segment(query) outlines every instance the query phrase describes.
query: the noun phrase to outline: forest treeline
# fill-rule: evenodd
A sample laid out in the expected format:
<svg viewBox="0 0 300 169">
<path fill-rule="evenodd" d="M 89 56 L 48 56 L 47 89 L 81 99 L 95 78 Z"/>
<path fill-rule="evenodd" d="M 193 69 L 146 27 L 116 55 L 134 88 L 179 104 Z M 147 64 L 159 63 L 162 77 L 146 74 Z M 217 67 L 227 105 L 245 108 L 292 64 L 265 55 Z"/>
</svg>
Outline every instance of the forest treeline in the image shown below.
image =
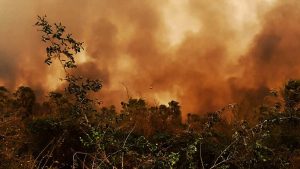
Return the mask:
<svg viewBox="0 0 300 169">
<path fill-rule="evenodd" d="M 219 110 L 201 115 L 195 114 L 188 114 L 186 120 L 182 121 L 182 114 L 179 102 L 171 101 L 166 105 L 153 105 L 147 104 L 146 100 L 131 98 L 121 103 L 121 108 L 118 112 L 114 106 L 105 107 L 99 104 L 99 100 L 91 98 L 92 93 L 101 91 L 102 82 L 70 73 L 72 69 L 76 69 L 76 54 L 83 50 L 82 43 L 75 40 L 72 35 L 65 33 L 65 27 L 61 24 L 50 25 L 45 17 L 39 17 L 36 25 L 42 34 L 42 40 L 47 44 L 45 64 L 51 65 L 54 59 L 59 60 L 66 75 L 64 79 L 65 85 L 65 91 L 50 91 L 44 102 L 37 100 L 33 88 L 22 86 L 15 91 L 9 91 L 4 86 L 0 87 L 0 168 L 13 168 L 18 169 L 41 168 L 61 169 L 59 168 L 110 169 L 144 168 L 165 169 L 173 168 L 186 169 L 240 169 L 247 168 L 260 169 L 271 168 L 275 169 L 294 168 L 299 168 L 300 130 L 300 80 L 291 80 L 285 83 L 281 91 L 271 91 L 262 104 L 251 109 L 251 118 L 245 118 L 243 110 L 239 105 L 229 105 Z"/>
</svg>

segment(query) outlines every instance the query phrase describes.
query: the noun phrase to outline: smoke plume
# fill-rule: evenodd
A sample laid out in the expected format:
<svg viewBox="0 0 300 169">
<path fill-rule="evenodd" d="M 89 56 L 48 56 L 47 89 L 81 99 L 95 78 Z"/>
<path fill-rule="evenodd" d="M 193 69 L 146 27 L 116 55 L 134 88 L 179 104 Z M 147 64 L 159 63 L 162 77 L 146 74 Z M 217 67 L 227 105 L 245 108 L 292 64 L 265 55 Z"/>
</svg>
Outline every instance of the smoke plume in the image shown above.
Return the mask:
<svg viewBox="0 0 300 169">
<path fill-rule="evenodd" d="M 104 87 L 99 96 L 105 105 L 116 104 L 130 97 L 141 97 L 146 99 L 151 103 L 166 103 L 172 99 L 180 101 L 184 113 L 191 112 L 201 113 L 215 110 L 230 103 L 243 101 L 248 98 L 254 104 L 271 88 L 280 88 L 287 79 L 299 78 L 300 72 L 299 66 L 300 42 L 300 4 L 297 0 L 285 1 L 268 0 L 263 2 L 259 1 L 237 1 L 233 0 L 223 1 L 187 0 L 177 1 L 143 0 L 104 0 L 100 1 L 68 0 L 63 1 L 51 0 L 12 1 L 8 0 L 1 0 L 0 5 L 0 85 L 4 85 L 13 89 L 21 85 L 28 85 L 39 91 L 56 90 L 62 83 L 57 79 L 63 77 L 63 72 L 58 65 L 49 68 L 43 63 L 45 55 L 44 49 L 45 45 L 41 43 L 39 34 L 33 26 L 37 15 L 47 15 L 50 22 L 62 22 L 67 28 L 67 32 L 72 32 L 77 39 L 84 41 L 85 51 L 78 56 L 80 65 L 77 71 L 88 77 L 102 79 Z"/>
</svg>

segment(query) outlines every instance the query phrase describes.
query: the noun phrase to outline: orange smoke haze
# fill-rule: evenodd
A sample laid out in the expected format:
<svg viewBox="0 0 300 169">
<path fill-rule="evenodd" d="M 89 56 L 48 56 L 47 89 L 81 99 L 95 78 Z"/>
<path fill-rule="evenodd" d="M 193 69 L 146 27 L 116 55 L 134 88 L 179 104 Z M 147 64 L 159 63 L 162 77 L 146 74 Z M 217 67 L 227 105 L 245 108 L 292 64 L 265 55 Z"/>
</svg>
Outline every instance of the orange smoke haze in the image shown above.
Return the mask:
<svg viewBox="0 0 300 169">
<path fill-rule="evenodd" d="M 180 102 L 184 112 L 203 112 L 215 110 L 227 104 L 234 102 L 241 102 L 247 98 L 254 103 L 271 88 L 280 88 L 288 78 L 300 78 L 300 21 L 300 4 L 299 0 L 282 1 L 272 0 L 260 1 L 236 0 L 218 1 L 196 0 L 162 0 L 91 0 L 87 1 L 83 0 L 32 0 L 28 1 L 16 0 L 0 0 L 0 85 L 8 86 L 13 89 L 21 85 L 28 85 L 40 92 L 54 90 L 61 84 L 57 79 L 64 76 L 59 66 L 48 67 L 43 63 L 45 56 L 45 47 L 40 40 L 40 35 L 33 26 L 37 15 L 47 15 L 50 22 L 62 22 L 67 28 L 67 32 L 72 32 L 77 39 L 85 42 L 85 51 L 79 55 L 79 72 L 89 77 L 103 79 L 104 87 L 99 97 L 103 100 L 104 104 L 117 104 L 121 101 L 127 99 L 126 88 L 131 97 L 141 97 L 152 103 L 166 103 L 172 99 Z"/>
</svg>

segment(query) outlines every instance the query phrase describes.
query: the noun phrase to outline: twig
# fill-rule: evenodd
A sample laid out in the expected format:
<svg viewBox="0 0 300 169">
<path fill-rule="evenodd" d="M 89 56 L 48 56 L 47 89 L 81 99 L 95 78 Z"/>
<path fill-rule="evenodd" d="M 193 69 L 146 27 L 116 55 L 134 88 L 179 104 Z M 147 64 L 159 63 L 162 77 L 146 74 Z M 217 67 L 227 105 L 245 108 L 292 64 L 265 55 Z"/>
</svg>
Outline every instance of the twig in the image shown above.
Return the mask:
<svg viewBox="0 0 300 169">
<path fill-rule="evenodd" d="M 121 83 L 125 89 L 127 95 L 128 101 L 130 98 L 130 97 L 128 89 L 126 85 L 124 84 L 126 83 L 121 82 Z"/>
<path fill-rule="evenodd" d="M 106 157 L 106 160 L 107 160 L 112 156 L 122 151 L 123 150 L 119 150 L 115 151 L 114 153 L 112 153 Z M 101 159 L 100 158 L 101 162 L 98 167 L 99 169 L 105 161 Z M 110 165 L 113 165 L 109 162 L 111 161 L 107 161 Z"/>
<path fill-rule="evenodd" d="M 35 165 L 35 164 L 38 159 L 42 154 L 51 144 L 54 140 L 56 138 L 53 138 L 44 148 L 35 159 L 34 161 L 31 169 L 34 169 Z"/>
<path fill-rule="evenodd" d="M 53 152 L 54 151 L 58 144 L 55 144 L 49 153 L 46 155 L 47 157 L 46 161 L 45 161 L 43 166 L 42 169 L 45 168 L 51 156 L 52 156 Z M 63 135 L 61 136 L 60 137 L 57 141 L 56 143 L 59 143 L 63 137 Z"/>
<path fill-rule="evenodd" d="M 85 154 L 85 155 L 82 166 L 83 168 L 84 169 L 86 157 L 87 157 L 87 154 Z"/>
<path fill-rule="evenodd" d="M 218 166 L 223 163 L 224 163 L 229 160 L 229 154 L 227 158 L 223 160 L 218 163 L 217 163 L 221 157 L 223 158 L 222 154 L 223 155 L 230 147 L 231 149 L 231 146 L 235 144 L 238 140 L 237 138 L 236 140 L 230 143 L 219 155 L 215 161 L 213 165 L 213 166 L 210 167 L 210 169 L 216 168 Z"/>
<path fill-rule="evenodd" d="M 202 169 L 205 169 L 202 156 L 202 143 L 200 143 L 199 151 L 200 155 L 200 159 L 202 167 Z"/>
<path fill-rule="evenodd" d="M 127 141 L 129 137 L 134 130 L 136 126 L 136 122 L 135 124 L 131 130 L 128 134 L 125 140 L 124 141 L 122 148 L 122 151 L 124 149 Z M 122 152 L 121 161 L 121 168 L 124 169 L 124 154 L 126 153 Z"/>
<path fill-rule="evenodd" d="M 97 157 L 93 156 L 92 169 L 94 169 L 95 162 L 96 158 Z"/>
<path fill-rule="evenodd" d="M 79 159 L 77 156 L 77 154 L 82 154 L 87 155 L 87 153 L 81 152 L 76 152 L 73 154 L 72 161 L 73 159 L 72 169 L 75 169 L 75 157 L 77 157 Z"/>
</svg>

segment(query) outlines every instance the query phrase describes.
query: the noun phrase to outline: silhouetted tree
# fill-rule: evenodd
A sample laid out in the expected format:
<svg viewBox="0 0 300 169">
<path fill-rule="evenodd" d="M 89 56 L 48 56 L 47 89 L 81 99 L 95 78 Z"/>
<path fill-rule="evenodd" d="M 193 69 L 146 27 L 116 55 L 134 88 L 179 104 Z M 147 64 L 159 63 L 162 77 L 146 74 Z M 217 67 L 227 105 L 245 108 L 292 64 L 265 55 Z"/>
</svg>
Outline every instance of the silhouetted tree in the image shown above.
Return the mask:
<svg viewBox="0 0 300 169">
<path fill-rule="evenodd" d="M 14 95 L 16 99 L 16 104 L 19 112 L 22 116 L 24 118 L 29 117 L 33 112 L 33 107 L 36 100 L 36 98 L 33 90 L 29 87 L 22 86 L 18 88 L 18 89 L 14 94 Z"/>
</svg>

